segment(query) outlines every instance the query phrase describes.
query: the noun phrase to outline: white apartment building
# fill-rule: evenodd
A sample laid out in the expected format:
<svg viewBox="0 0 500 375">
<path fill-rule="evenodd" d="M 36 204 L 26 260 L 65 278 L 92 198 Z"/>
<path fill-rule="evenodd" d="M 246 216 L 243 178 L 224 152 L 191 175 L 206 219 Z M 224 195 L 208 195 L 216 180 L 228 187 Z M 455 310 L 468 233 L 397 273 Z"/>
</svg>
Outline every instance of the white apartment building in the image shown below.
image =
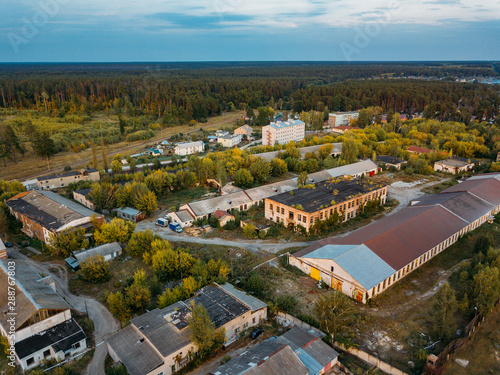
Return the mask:
<svg viewBox="0 0 500 375">
<path fill-rule="evenodd" d="M 229 135 L 219 136 L 216 142 L 227 148 L 233 147 L 241 143 L 242 139 L 242 135 L 240 134 L 227 134 Z"/>
<path fill-rule="evenodd" d="M 303 140 L 305 136 L 305 123 L 300 120 L 290 120 L 283 122 L 274 122 L 269 125 L 262 128 L 262 144 L 265 146 L 273 146 L 276 144 L 285 144 L 291 141 L 295 141 L 297 142 Z"/>
<path fill-rule="evenodd" d="M 328 123 L 328 127 L 335 127 L 345 125 L 350 125 L 352 119 L 357 119 L 359 115 L 359 111 L 352 111 L 350 112 L 342 112 L 330 113 L 329 116 Z"/>
<path fill-rule="evenodd" d="M 199 141 L 195 141 L 197 142 L 188 142 L 178 143 L 175 147 L 174 151 L 176 155 L 185 156 L 185 155 L 189 155 L 197 153 L 202 153 L 204 150 L 204 146 L 203 142 Z"/>
</svg>

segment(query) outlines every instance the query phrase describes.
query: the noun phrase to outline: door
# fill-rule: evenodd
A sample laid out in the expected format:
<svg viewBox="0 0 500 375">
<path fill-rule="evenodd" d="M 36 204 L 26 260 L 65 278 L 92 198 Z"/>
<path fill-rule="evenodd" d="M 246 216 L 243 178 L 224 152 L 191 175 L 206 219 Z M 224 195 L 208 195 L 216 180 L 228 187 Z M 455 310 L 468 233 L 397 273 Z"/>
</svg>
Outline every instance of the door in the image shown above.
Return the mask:
<svg viewBox="0 0 500 375">
<path fill-rule="evenodd" d="M 320 278 L 320 271 L 317 269 L 313 267 L 311 267 L 310 276 L 312 278 L 316 280 L 319 280 Z"/>
<path fill-rule="evenodd" d="M 342 291 L 343 282 L 340 280 L 336 279 L 332 277 L 332 288 L 338 291 Z"/>
<path fill-rule="evenodd" d="M 357 290 L 355 290 L 355 297 L 356 301 L 361 302 L 363 301 L 363 293 L 361 291 Z"/>
</svg>

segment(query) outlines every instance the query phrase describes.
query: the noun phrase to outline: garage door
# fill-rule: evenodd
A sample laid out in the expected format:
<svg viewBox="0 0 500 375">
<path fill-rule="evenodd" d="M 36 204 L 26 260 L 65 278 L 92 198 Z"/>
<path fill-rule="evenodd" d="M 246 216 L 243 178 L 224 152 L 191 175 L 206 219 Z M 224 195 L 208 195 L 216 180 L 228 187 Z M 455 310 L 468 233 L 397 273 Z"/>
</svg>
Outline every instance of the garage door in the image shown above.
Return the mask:
<svg viewBox="0 0 500 375">
<path fill-rule="evenodd" d="M 317 269 L 313 267 L 311 267 L 310 275 L 312 279 L 319 280 L 320 278 L 320 271 Z"/>
</svg>

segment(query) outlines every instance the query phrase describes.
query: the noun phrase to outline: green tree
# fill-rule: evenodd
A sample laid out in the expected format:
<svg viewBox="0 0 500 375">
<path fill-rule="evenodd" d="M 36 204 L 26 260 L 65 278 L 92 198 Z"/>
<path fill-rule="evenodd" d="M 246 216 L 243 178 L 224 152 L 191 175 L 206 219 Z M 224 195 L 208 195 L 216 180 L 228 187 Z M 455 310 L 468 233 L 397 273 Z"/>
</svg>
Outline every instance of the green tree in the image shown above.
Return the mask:
<svg viewBox="0 0 500 375">
<path fill-rule="evenodd" d="M 303 187 L 307 185 L 308 183 L 308 176 L 307 171 L 302 171 L 304 172 L 301 172 L 297 180 L 297 183 L 299 187 Z"/>
<path fill-rule="evenodd" d="M 253 184 L 254 179 L 250 171 L 244 168 L 240 168 L 233 176 L 233 180 L 235 185 L 242 188 L 251 187 Z"/>
<path fill-rule="evenodd" d="M 252 161 L 250 165 L 249 170 L 252 175 L 254 180 L 260 183 L 264 182 L 270 178 L 271 174 L 271 165 L 267 161 L 262 158 L 256 158 L 256 159 Z"/>
<path fill-rule="evenodd" d="M 33 135 L 32 147 L 36 155 L 47 159 L 48 170 L 50 167 L 49 159 L 56 154 L 56 149 L 55 144 L 48 132 L 42 131 L 43 132 L 38 132 Z"/>
<path fill-rule="evenodd" d="M 473 276 L 473 287 L 474 303 L 477 308 L 478 312 L 485 316 L 492 309 L 500 294 L 500 275 L 498 267 L 487 267 L 489 266 L 483 268 Z"/>
<path fill-rule="evenodd" d="M 113 160 L 111 164 L 111 169 L 113 173 L 117 173 L 122 171 L 122 169 L 123 165 L 122 165 L 121 161 L 117 160 Z"/>
<path fill-rule="evenodd" d="M 359 152 L 359 146 L 357 142 L 353 139 L 351 138 L 345 138 L 342 145 L 342 150 L 341 157 L 344 162 L 348 164 L 351 164 L 357 161 L 357 157 Z"/>
<path fill-rule="evenodd" d="M 347 296 L 340 292 L 332 291 L 318 298 L 318 299 L 314 304 L 314 310 L 321 329 L 330 335 L 332 344 L 333 345 L 336 335 L 344 334 L 352 324 L 354 320 L 354 310 Z"/>
<path fill-rule="evenodd" d="M 432 316 L 434 329 L 440 339 L 444 339 L 446 340 L 450 339 L 455 328 L 455 322 L 454 315 L 458 308 L 458 304 L 456 300 L 455 293 L 448 283 L 446 281 L 435 296 L 435 301 L 433 305 Z"/>
<path fill-rule="evenodd" d="M 151 293 L 147 283 L 147 276 L 144 270 L 141 269 L 136 271 L 134 275 L 134 280 L 132 284 L 126 289 L 126 298 L 129 305 L 138 310 L 145 308 L 149 302 L 151 297 Z"/>
<path fill-rule="evenodd" d="M 125 299 L 125 298 L 121 292 L 114 293 L 110 293 L 106 299 L 110 312 L 120 321 L 125 321 L 131 318 L 131 313 L 130 308 Z"/>
<path fill-rule="evenodd" d="M 271 172 L 273 176 L 281 176 L 285 174 L 288 170 L 287 164 L 284 160 L 277 158 L 271 160 L 270 164 L 271 168 Z"/>
<path fill-rule="evenodd" d="M 67 257 L 71 255 L 71 253 L 80 251 L 80 250 L 88 248 L 89 243 L 85 236 L 85 231 L 82 227 L 78 229 L 65 230 L 55 235 L 51 234 L 51 239 L 48 245 L 48 249 L 53 256 L 58 256 Z"/>
<path fill-rule="evenodd" d="M 153 192 L 149 191 L 149 192 L 145 194 L 140 198 L 138 200 L 136 204 L 136 208 L 140 211 L 144 213 L 149 216 L 158 209 L 157 199 L 155 194 Z"/>
<path fill-rule="evenodd" d="M 95 283 L 101 283 L 109 280 L 111 275 L 109 269 L 109 264 L 105 261 L 104 256 L 98 254 L 88 258 L 80 265 L 81 267 L 82 278 L 90 282 Z"/>
<path fill-rule="evenodd" d="M 152 242 L 156 240 L 162 240 L 160 236 L 154 234 L 151 230 L 147 229 L 146 230 L 133 233 L 131 236 L 125 249 L 126 252 L 133 256 L 138 256 L 142 257 L 144 253 L 151 253 L 152 249 Z"/>
<path fill-rule="evenodd" d="M 215 335 L 215 327 L 210 318 L 207 309 L 201 304 L 193 301 L 191 307 L 191 314 L 189 321 L 190 338 L 195 344 L 203 355 L 209 352 L 214 343 Z"/>
<path fill-rule="evenodd" d="M 118 218 L 113 218 L 110 223 L 105 223 L 98 229 L 94 231 L 94 238 L 97 244 L 99 245 L 107 243 L 116 242 L 127 243 L 135 229 L 135 223 Z"/>
</svg>

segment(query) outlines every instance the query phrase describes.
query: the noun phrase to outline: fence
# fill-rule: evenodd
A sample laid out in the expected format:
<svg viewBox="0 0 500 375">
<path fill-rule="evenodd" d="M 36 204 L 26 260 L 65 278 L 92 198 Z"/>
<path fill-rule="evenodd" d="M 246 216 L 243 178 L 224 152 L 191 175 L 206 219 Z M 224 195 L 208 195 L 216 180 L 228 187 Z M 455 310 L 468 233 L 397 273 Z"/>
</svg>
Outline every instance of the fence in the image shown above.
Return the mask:
<svg viewBox="0 0 500 375">
<path fill-rule="evenodd" d="M 363 351 L 359 349 L 355 348 L 350 348 L 346 349 L 343 344 L 335 343 L 335 347 L 342 350 L 347 352 L 357 357 L 367 363 L 378 368 L 379 369 L 384 372 L 391 375 L 408 375 L 408 374 L 398 369 Z"/>
<path fill-rule="evenodd" d="M 324 337 L 325 333 L 318 329 L 319 328 L 314 327 L 307 323 L 306 323 L 299 319 L 289 314 L 281 312 L 278 312 L 274 318 L 279 324 L 284 326 L 287 327 L 291 325 L 300 327 L 306 330 L 313 330 L 317 332 L 317 333 L 320 337 Z"/>
</svg>

